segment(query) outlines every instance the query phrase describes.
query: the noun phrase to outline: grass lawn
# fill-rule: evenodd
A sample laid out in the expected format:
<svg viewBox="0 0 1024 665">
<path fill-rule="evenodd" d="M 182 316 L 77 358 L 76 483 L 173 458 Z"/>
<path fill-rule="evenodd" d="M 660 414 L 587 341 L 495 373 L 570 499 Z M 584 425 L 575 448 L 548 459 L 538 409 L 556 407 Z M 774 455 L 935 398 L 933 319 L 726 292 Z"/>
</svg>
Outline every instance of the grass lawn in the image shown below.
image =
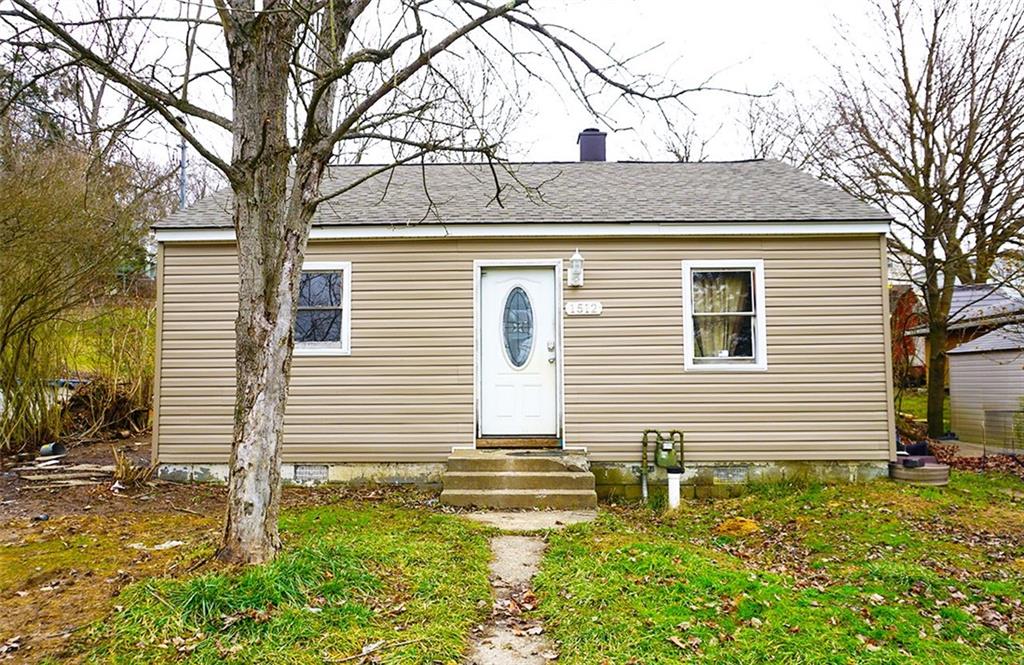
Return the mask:
<svg viewBox="0 0 1024 665">
<path fill-rule="evenodd" d="M 927 392 L 925 388 L 907 388 L 903 395 L 899 410 L 903 412 L 911 415 L 916 419 L 923 422 L 927 422 Z M 950 431 L 950 401 L 948 393 L 944 398 L 943 415 L 943 423 L 944 431 Z"/>
<path fill-rule="evenodd" d="M 94 630 L 89 659 L 100 661 L 154 663 L 175 652 L 188 655 L 191 662 L 218 663 L 225 659 L 241 662 L 320 663 L 353 655 L 379 642 L 380 654 L 390 663 L 456 662 L 466 647 L 471 626 L 480 621 L 491 597 L 486 571 L 490 553 L 482 530 L 454 517 L 379 506 L 373 509 L 323 507 L 285 516 L 281 525 L 287 543 L 284 553 L 270 566 L 206 574 L 186 580 L 153 580 L 131 587 L 122 597 L 123 609 Z"/>
<path fill-rule="evenodd" d="M 737 499 L 703 503 L 685 502 L 680 510 L 668 514 L 633 508 L 607 509 L 598 521 L 554 534 L 535 586 L 549 631 L 562 644 L 562 663 L 677 663 L 683 660 L 711 663 L 904 663 L 1024 663 L 1024 488 L 1017 479 L 955 473 L 950 487 L 918 489 L 885 481 L 853 486 L 812 487 L 762 486 Z M 760 529 L 745 536 L 718 535 L 715 529 L 729 518 L 751 518 Z"/>
<path fill-rule="evenodd" d="M 557 641 L 562 664 L 740 663 L 1024 663 L 1024 487 L 1018 479 L 955 472 L 948 488 L 914 488 L 887 482 L 835 486 L 763 485 L 736 499 L 686 503 L 669 513 L 634 507 L 603 507 L 598 521 L 547 534 L 549 547 L 534 585 L 547 635 Z M 158 486 L 134 497 L 107 498 L 103 487 L 81 496 L 93 509 L 33 522 L 25 516 L 0 526 L 0 646 L 19 635 L 18 662 L 154 663 L 322 663 L 327 662 L 458 663 L 490 609 L 488 529 L 436 510 L 424 495 L 395 492 L 362 501 L 336 489 L 289 490 L 282 520 L 283 552 L 269 566 L 234 568 L 207 561 L 217 540 L 222 488 Z M 754 528 L 745 535 L 722 533 L 722 525 Z M 172 538 L 184 543 L 166 550 L 153 547 Z"/>
<path fill-rule="evenodd" d="M 321 663 L 344 659 L 369 648 L 387 663 L 458 662 L 467 646 L 472 627 L 487 617 L 490 607 L 488 530 L 457 517 L 386 502 L 343 501 L 329 505 L 286 510 L 281 521 L 284 552 L 269 566 L 238 569 L 203 561 L 214 551 L 216 517 L 201 519 L 174 513 L 134 517 L 143 535 L 128 533 L 97 535 L 105 526 L 77 518 L 62 525 L 49 539 L 30 538 L 0 549 L 0 616 L 20 602 L 61 603 L 54 592 L 41 593 L 41 584 L 51 588 L 54 577 L 65 580 L 63 606 L 40 606 L 54 617 L 45 633 L 83 618 L 85 607 L 108 602 L 107 617 L 89 622 L 51 657 L 101 663 L 146 663 L 176 661 L 195 663 Z M 111 598 L 109 583 L 135 558 L 162 560 L 161 572 L 134 569 L 139 580 L 124 587 Z M 166 551 L 132 549 L 129 544 L 138 539 L 149 548 L 169 537 L 187 542 Z M 30 644 L 38 642 L 38 635 L 22 632 Z M 37 654 L 38 650 L 18 653 L 24 658 Z M 0 643 L 12 636 L 2 630 Z M 205 536 L 195 537 L 201 524 Z"/>
</svg>

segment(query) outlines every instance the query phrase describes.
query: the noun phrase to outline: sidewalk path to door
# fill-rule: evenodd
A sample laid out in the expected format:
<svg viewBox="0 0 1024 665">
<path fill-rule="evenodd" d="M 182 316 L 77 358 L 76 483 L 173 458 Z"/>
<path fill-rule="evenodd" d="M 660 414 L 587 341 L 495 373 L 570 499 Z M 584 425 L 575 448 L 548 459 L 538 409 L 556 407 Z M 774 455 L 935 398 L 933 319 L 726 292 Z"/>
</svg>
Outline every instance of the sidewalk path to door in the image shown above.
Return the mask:
<svg viewBox="0 0 1024 665">
<path fill-rule="evenodd" d="M 548 638 L 541 622 L 530 617 L 538 602 L 531 589 L 533 577 L 537 574 L 546 545 L 544 537 L 536 535 L 506 535 L 495 536 L 491 541 L 492 559 L 490 567 L 490 579 L 494 593 L 494 602 L 489 622 L 477 628 L 473 645 L 466 660 L 467 665 L 540 665 L 556 660 L 559 655 L 555 646 Z M 527 512 L 484 512 L 467 514 L 467 518 L 512 532 L 536 532 L 592 520 L 597 516 L 595 512 L 573 511 L 531 511 Z"/>
</svg>

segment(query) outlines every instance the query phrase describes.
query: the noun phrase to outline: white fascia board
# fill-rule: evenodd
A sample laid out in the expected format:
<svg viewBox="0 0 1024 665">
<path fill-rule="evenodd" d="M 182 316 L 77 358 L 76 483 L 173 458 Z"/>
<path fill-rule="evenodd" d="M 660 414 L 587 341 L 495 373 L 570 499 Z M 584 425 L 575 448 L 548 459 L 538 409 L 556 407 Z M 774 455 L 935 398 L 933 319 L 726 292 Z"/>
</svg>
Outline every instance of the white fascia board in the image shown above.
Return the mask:
<svg viewBox="0 0 1024 665">
<path fill-rule="evenodd" d="M 766 223 L 747 222 L 697 223 L 524 223 L 426 224 L 391 226 L 377 225 L 323 226 L 312 228 L 310 240 L 437 238 L 482 238 L 591 237 L 653 237 L 763 235 L 784 235 L 883 234 L 889 231 L 888 221 L 854 221 Z M 213 242 L 234 240 L 234 230 L 229 228 L 155 229 L 157 242 Z"/>
</svg>

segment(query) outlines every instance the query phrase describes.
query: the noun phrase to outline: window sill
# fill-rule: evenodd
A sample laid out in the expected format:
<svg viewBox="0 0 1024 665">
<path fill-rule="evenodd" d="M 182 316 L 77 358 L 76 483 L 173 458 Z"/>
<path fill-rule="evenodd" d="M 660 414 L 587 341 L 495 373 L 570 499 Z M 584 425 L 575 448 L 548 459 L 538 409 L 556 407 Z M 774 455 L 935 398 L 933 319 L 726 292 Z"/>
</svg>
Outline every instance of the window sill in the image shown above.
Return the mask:
<svg viewBox="0 0 1024 665">
<path fill-rule="evenodd" d="M 767 364 L 762 363 L 742 364 L 710 363 L 690 364 L 688 363 L 684 365 L 684 371 L 689 372 L 758 372 L 768 371 Z"/>
<path fill-rule="evenodd" d="M 293 350 L 293 356 L 327 357 L 334 356 L 351 356 L 351 350 L 339 347 L 322 347 L 304 346 L 296 345 Z"/>
</svg>

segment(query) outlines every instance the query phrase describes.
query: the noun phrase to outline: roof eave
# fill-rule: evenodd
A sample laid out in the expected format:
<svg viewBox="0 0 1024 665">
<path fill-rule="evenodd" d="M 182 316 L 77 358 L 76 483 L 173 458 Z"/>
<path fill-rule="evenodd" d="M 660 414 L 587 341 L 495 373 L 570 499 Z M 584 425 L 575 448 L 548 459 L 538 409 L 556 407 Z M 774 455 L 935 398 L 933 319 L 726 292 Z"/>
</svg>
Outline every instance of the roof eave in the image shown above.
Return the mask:
<svg viewBox="0 0 1024 665">
<path fill-rule="evenodd" d="M 611 222 L 462 222 L 405 224 L 314 225 L 309 239 L 366 239 L 389 238 L 400 239 L 450 237 L 518 237 L 607 236 L 630 237 L 747 235 L 873 235 L 887 233 L 889 225 L 888 220 L 862 220 L 775 221 Z M 157 242 L 234 240 L 234 229 L 229 226 L 154 226 Z"/>
</svg>

